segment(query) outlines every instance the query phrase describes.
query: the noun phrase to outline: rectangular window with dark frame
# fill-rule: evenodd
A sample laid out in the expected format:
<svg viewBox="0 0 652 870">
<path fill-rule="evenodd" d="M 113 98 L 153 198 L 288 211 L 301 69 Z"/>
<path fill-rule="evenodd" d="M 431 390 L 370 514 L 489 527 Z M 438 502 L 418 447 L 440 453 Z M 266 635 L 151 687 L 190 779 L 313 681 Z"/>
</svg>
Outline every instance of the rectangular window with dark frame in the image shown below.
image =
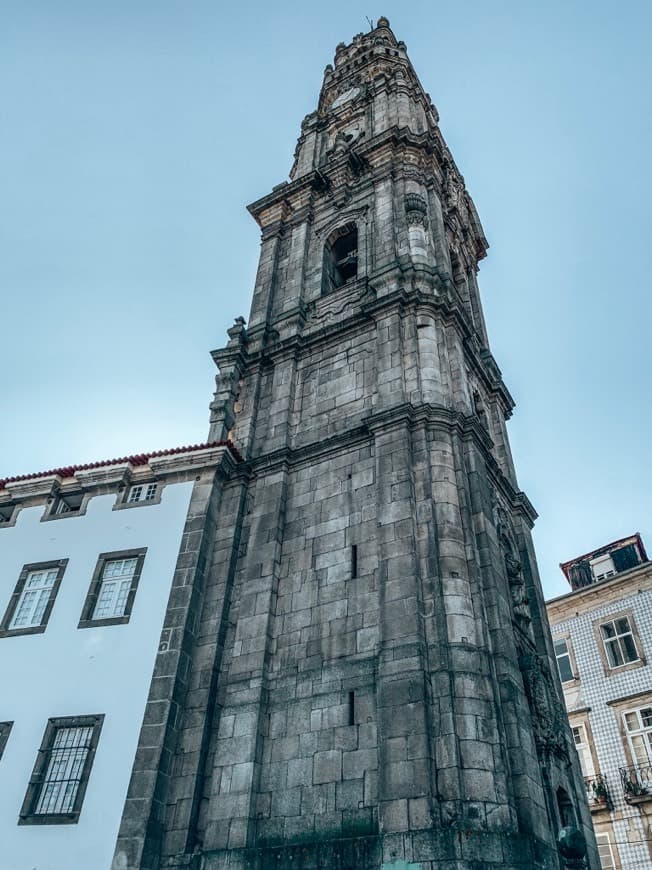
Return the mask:
<svg viewBox="0 0 652 870">
<path fill-rule="evenodd" d="M 104 717 L 103 713 L 98 715 L 56 718 L 49 719 L 19 817 L 19 824 L 75 824 L 79 818 Z"/>
<path fill-rule="evenodd" d="M 0 760 L 1 760 L 14 722 L 0 722 Z"/>
<path fill-rule="evenodd" d="M 15 509 L 15 504 L 4 504 L 0 506 L 0 525 L 5 524 L 9 525 L 12 521 Z"/>
<path fill-rule="evenodd" d="M 22 634 L 39 633 L 45 630 L 68 560 L 64 559 L 57 561 L 24 565 L 0 626 L 0 637 Z"/>
<path fill-rule="evenodd" d="M 73 492 L 75 493 L 60 494 L 55 501 L 50 512 L 50 516 L 62 516 L 70 514 L 80 514 L 83 503 L 83 492 Z"/>
<path fill-rule="evenodd" d="M 146 548 L 100 554 L 78 626 L 80 628 L 122 624 L 129 621 L 138 584 L 142 570 Z"/>
<path fill-rule="evenodd" d="M 559 671 L 561 682 L 567 682 L 575 679 L 572 666 L 568 641 L 565 639 L 558 639 L 554 641 L 554 649 Z"/>
</svg>

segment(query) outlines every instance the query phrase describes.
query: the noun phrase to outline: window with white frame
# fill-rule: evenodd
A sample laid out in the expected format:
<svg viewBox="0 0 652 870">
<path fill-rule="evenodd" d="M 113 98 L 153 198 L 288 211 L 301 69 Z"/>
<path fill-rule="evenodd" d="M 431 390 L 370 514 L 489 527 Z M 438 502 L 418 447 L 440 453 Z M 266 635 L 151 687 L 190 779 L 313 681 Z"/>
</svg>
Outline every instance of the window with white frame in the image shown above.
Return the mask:
<svg viewBox="0 0 652 870">
<path fill-rule="evenodd" d="M 604 832 L 600 833 L 596 832 L 596 841 L 602 870 L 611 870 L 616 867 L 614 855 L 609 834 L 608 832 Z"/>
<path fill-rule="evenodd" d="M 102 554 L 100 555 L 89 590 L 80 621 L 79 627 L 87 627 L 128 622 L 130 616 L 146 550 L 142 549 Z"/>
<path fill-rule="evenodd" d="M 623 713 L 628 740 L 631 748 L 634 765 L 641 767 L 649 767 L 652 763 L 652 706 L 647 706 Z"/>
<path fill-rule="evenodd" d="M 0 636 L 15 634 L 41 632 L 45 630 L 66 565 L 67 559 L 55 562 L 30 564 L 23 567 L 17 583 L 6 610 L 0 628 Z"/>
<path fill-rule="evenodd" d="M 566 682 L 575 679 L 575 675 L 573 671 L 570 655 L 569 642 L 565 639 L 556 639 L 554 642 L 554 649 L 560 676 L 561 681 Z"/>
<path fill-rule="evenodd" d="M 639 656 L 628 616 L 622 616 L 600 625 L 600 632 L 610 668 L 615 668 L 639 660 Z"/>
<path fill-rule="evenodd" d="M 616 571 L 614 563 L 610 555 L 606 554 L 590 560 L 590 567 L 595 580 L 599 581 L 615 575 Z"/>
<path fill-rule="evenodd" d="M 74 823 L 78 820 L 103 720 L 103 715 L 50 719 L 40 748 L 19 819 L 20 824 L 58 824 Z"/>
<path fill-rule="evenodd" d="M 129 491 L 127 499 L 128 504 L 140 503 L 154 500 L 156 497 L 158 486 L 157 482 L 151 482 L 149 483 L 137 484 L 132 486 Z"/>
<path fill-rule="evenodd" d="M 581 723 L 571 728 L 576 749 L 579 757 L 582 773 L 585 778 L 595 777 L 595 769 L 589 741 L 587 735 L 586 726 Z"/>
<path fill-rule="evenodd" d="M 109 619 L 115 616 L 124 616 L 127 600 L 136 571 L 138 559 L 112 559 L 104 564 L 104 568 L 100 582 L 100 586 L 91 619 Z"/>
<path fill-rule="evenodd" d="M 57 568 L 29 571 L 16 608 L 9 624 L 9 629 L 37 626 L 41 624 L 46 607 L 50 599 L 57 576 Z"/>
</svg>

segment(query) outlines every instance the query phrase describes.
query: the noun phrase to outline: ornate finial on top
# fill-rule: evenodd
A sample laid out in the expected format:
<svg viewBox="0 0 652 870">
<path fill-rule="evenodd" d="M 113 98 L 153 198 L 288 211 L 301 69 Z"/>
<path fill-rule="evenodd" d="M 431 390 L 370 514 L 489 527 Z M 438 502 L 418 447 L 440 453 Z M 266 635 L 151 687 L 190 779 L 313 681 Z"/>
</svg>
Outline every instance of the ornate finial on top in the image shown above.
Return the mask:
<svg viewBox="0 0 652 870">
<path fill-rule="evenodd" d="M 384 27 L 388 28 L 390 27 L 390 23 L 387 17 L 383 16 L 382 16 L 378 19 L 377 24 L 377 28 Z"/>
</svg>

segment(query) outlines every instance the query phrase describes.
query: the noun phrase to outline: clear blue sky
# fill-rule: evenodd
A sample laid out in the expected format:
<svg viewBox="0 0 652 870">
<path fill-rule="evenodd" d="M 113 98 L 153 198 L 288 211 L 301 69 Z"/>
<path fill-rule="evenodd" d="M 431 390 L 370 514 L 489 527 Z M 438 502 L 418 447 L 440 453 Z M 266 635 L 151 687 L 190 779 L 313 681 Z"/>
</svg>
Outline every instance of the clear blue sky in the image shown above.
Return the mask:
<svg viewBox="0 0 652 870">
<path fill-rule="evenodd" d="M 518 405 L 510 429 L 520 483 L 541 514 L 534 533 L 544 586 L 549 596 L 566 590 L 558 562 L 639 529 L 652 551 L 649 365 L 652 112 L 650 106 L 652 3 L 576 0 L 467 0 L 459 3 L 389 2 L 378 8 L 355 1 L 220 4 L 203 0 L 113 0 L 109 3 L 66 0 L 0 0 L 0 266 L 2 357 L 0 476 L 204 440 L 214 372 L 208 351 L 222 345 L 234 316 L 248 315 L 260 234 L 244 207 L 287 177 L 301 118 L 315 107 L 323 71 L 337 44 L 368 28 L 365 16 L 387 15 L 441 114 L 441 126 L 478 208 L 492 248 L 479 273 L 492 348 Z"/>
</svg>

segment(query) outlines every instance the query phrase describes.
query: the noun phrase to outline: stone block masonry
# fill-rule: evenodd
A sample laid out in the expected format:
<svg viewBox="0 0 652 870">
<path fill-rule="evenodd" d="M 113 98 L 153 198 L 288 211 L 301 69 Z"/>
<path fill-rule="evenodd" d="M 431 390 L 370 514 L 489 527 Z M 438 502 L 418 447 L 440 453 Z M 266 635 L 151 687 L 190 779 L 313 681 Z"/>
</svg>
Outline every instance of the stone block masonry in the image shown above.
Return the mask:
<svg viewBox="0 0 652 870">
<path fill-rule="evenodd" d="M 598 868 L 583 784 L 565 718 L 530 536 L 535 512 L 517 485 L 504 424 L 514 405 L 488 348 L 475 274 L 487 245 L 473 205 L 437 125 L 437 113 L 385 18 L 375 29 L 336 50 L 335 66 L 327 68 L 317 111 L 304 119 L 290 181 L 249 207 L 262 230 L 262 248 L 249 322 L 235 321 L 226 347 L 212 354 L 220 370 L 211 411 L 211 438 L 232 438 L 244 460 L 217 481 L 209 516 L 198 528 L 198 556 L 178 620 L 186 627 L 172 679 L 182 688 L 158 738 L 166 776 L 142 763 L 133 776 L 134 794 L 145 779 L 151 790 L 126 810 L 114 868 L 221 870 L 417 870 L 477 870 L 491 868 L 551 870 L 565 866 L 556 844 L 558 829 L 573 822 L 588 841 L 588 868 Z M 337 284 L 337 238 L 347 237 L 346 279 Z M 159 715 L 152 696 L 140 742 L 150 746 L 149 718 Z"/>
</svg>

